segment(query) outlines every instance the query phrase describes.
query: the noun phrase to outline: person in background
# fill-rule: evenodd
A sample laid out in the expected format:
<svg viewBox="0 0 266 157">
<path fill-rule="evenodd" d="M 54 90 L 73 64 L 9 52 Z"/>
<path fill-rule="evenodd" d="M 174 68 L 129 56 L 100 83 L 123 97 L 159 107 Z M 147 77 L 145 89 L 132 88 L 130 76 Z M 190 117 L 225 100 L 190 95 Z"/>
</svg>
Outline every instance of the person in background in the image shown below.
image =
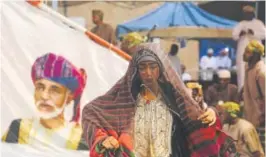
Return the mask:
<svg viewBox="0 0 266 157">
<path fill-rule="evenodd" d="M 216 68 L 216 61 L 214 55 L 213 57 L 214 50 L 211 48 L 210 47 L 207 51 L 207 56 L 203 56 L 200 61 L 200 68 L 204 70 L 211 69 L 211 70 L 215 70 Z"/>
<path fill-rule="evenodd" d="M 265 39 L 265 26 L 263 22 L 255 18 L 255 10 L 253 7 L 249 6 L 244 6 L 243 9 L 243 20 L 238 23 L 233 30 L 233 39 L 238 42 L 237 43 L 236 63 L 237 73 L 237 77 L 238 88 L 239 92 L 240 90 L 244 85 L 245 71 L 245 64 L 242 58 L 246 47 L 250 40 L 256 40 L 260 41 Z"/>
<path fill-rule="evenodd" d="M 176 44 L 172 44 L 170 50 L 169 55 L 168 55 L 170 62 L 171 60 L 172 65 L 175 70 L 179 75 L 180 76 L 182 75 L 181 66 L 180 60 L 178 56 L 177 55 L 179 50 L 179 46 Z"/>
<path fill-rule="evenodd" d="M 225 102 L 224 104 L 220 105 L 217 106 L 218 111 L 220 116 L 220 118 L 223 124 L 223 131 L 230 136 L 236 141 L 236 145 L 237 151 L 240 155 L 242 157 L 264 157 L 264 153 L 260 142 L 258 134 L 253 124 L 246 120 L 239 117 L 240 108 L 239 104 L 238 104 L 234 102 Z"/>
<path fill-rule="evenodd" d="M 3 142 L 11 143 L 26 144 L 36 147 L 55 147 L 76 150 L 88 150 L 88 147 L 84 139 L 81 126 L 79 122 L 80 114 L 80 102 L 81 96 L 86 84 L 86 74 L 84 69 L 79 69 L 63 57 L 52 53 L 48 53 L 36 59 L 34 65 L 33 63 L 31 74 L 33 83 L 35 87 L 34 96 L 36 117 L 32 118 L 26 118 L 13 120 L 9 128 L 2 138 Z M 73 116 L 71 122 L 67 121 L 64 114 L 65 108 L 74 100 Z"/>
<path fill-rule="evenodd" d="M 256 40 L 251 40 L 248 44 L 245 50 L 245 52 L 243 56 L 243 60 L 247 63 L 246 68 L 245 74 L 244 89 L 244 117 L 254 125 L 258 130 L 261 140 L 262 141 L 264 146 L 265 146 L 265 65 L 261 58 L 264 54 L 265 52 L 264 47 L 260 42 Z"/>
<path fill-rule="evenodd" d="M 219 54 L 220 55 L 216 57 L 216 65 L 217 69 L 230 69 L 232 66 L 232 61 L 229 57 L 228 55 L 229 51 L 229 48 L 225 48 L 221 50 Z"/>
<path fill-rule="evenodd" d="M 183 81 L 188 81 L 192 80 L 192 78 L 190 74 L 186 72 L 186 68 L 184 64 L 181 64 L 181 68 L 182 76 L 181 76 Z"/>
<path fill-rule="evenodd" d="M 92 18 L 93 22 L 96 26 L 95 27 L 91 29 L 91 32 L 97 35 L 108 42 L 114 45 L 118 44 L 117 43 L 116 39 L 115 32 L 111 25 L 108 24 L 103 22 L 104 13 L 100 10 L 93 10 L 92 13 Z"/>
<path fill-rule="evenodd" d="M 201 80 L 210 81 L 214 80 L 213 79 L 214 72 L 216 69 L 216 60 L 214 56 L 213 55 L 214 52 L 212 48 L 209 48 L 207 51 L 207 56 L 203 56 L 200 61 L 200 70 L 201 68 L 200 72 Z"/>
<path fill-rule="evenodd" d="M 191 95 L 195 101 L 199 104 L 200 108 L 202 108 L 204 111 L 208 106 L 204 101 L 202 87 L 203 86 L 196 82 L 187 82 L 186 85 L 189 90 L 189 91 L 191 94 Z"/>
<path fill-rule="evenodd" d="M 218 71 L 219 83 L 216 83 L 210 86 L 207 90 L 205 94 L 205 99 L 206 103 L 210 106 L 216 106 L 216 105 L 227 101 L 231 101 L 238 102 L 239 100 L 237 86 L 233 84 L 230 84 L 231 75 L 230 71 L 223 69 Z"/>
<path fill-rule="evenodd" d="M 136 47 L 140 44 L 144 42 L 146 42 L 147 38 L 143 36 L 136 32 L 131 32 L 124 36 L 121 44 L 121 50 L 122 50 L 131 56 L 133 56 L 134 53 L 132 52 L 135 52 Z"/>
</svg>

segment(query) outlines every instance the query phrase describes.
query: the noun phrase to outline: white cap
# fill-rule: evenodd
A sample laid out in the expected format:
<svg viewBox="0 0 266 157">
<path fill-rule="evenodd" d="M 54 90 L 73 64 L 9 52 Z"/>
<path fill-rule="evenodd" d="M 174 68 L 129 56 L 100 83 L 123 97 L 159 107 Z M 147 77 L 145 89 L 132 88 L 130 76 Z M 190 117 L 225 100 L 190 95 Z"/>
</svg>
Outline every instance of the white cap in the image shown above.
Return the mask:
<svg viewBox="0 0 266 157">
<path fill-rule="evenodd" d="M 192 79 L 192 78 L 188 73 L 184 73 L 183 75 L 182 73 L 182 80 L 185 81 L 191 81 Z"/>
<path fill-rule="evenodd" d="M 224 101 L 220 100 L 218 101 L 218 105 L 223 105 L 224 103 Z"/>
<path fill-rule="evenodd" d="M 218 77 L 221 78 L 231 78 L 231 74 L 229 70 L 221 69 L 223 70 L 219 70 L 218 73 Z"/>
<path fill-rule="evenodd" d="M 213 54 L 214 52 L 215 51 L 211 48 L 210 47 L 207 51 L 208 54 Z"/>
<path fill-rule="evenodd" d="M 229 52 L 229 48 L 227 47 L 225 48 L 220 51 L 220 53 L 224 52 L 228 53 Z"/>
<path fill-rule="evenodd" d="M 225 52 L 229 52 L 229 48 L 227 46 L 224 50 Z"/>
</svg>

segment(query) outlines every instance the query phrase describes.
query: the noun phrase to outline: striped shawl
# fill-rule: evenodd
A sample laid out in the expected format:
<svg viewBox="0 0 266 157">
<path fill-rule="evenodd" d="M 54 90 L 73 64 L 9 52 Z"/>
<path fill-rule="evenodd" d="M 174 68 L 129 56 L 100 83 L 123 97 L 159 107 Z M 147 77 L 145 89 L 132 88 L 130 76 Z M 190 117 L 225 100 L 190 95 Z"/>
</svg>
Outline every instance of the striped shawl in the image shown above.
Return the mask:
<svg viewBox="0 0 266 157">
<path fill-rule="evenodd" d="M 146 56 L 150 56 L 155 57 L 158 62 L 160 69 L 160 75 L 158 81 L 161 84 L 171 84 L 172 90 L 174 96 L 175 104 L 170 104 L 170 108 L 173 113 L 178 115 L 186 129 L 187 139 L 189 144 L 190 156 L 195 157 L 222 156 L 226 156 L 231 155 L 234 150 L 234 146 L 230 138 L 222 132 L 220 130 L 221 126 L 218 122 L 211 127 L 208 127 L 196 119 L 199 115 L 203 113 L 197 104 L 189 94 L 184 84 L 172 67 L 170 62 L 167 57 L 167 54 L 162 52 L 158 44 L 145 43 L 139 46 L 136 53 L 130 63 L 126 73 L 106 94 L 95 99 L 84 107 L 82 117 L 82 124 L 84 133 L 90 149 L 94 148 L 96 142 L 100 142 L 96 139 L 97 129 L 102 129 L 106 131 L 112 130 L 116 132 L 118 136 L 126 134 L 132 136 L 132 131 L 134 119 L 134 114 L 136 107 L 136 97 L 138 93 L 135 92 L 140 88 L 140 84 L 136 79 L 138 75 L 137 63 L 140 58 Z M 189 106 L 191 110 L 188 112 L 187 107 Z M 192 111 L 197 114 L 190 115 Z M 167 98 L 168 93 L 164 93 Z"/>
</svg>

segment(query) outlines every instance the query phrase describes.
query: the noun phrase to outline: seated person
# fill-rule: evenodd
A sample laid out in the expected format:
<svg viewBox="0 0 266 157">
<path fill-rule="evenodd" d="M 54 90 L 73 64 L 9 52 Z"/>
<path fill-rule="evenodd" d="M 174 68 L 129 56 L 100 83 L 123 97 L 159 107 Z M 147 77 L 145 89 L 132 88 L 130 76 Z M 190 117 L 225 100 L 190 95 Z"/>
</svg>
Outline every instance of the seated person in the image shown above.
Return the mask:
<svg viewBox="0 0 266 157">
<path fill-rule="evenodd" d="M 239 101 L 238 90 L 237 86 L 233 84 L 230 83 L 231 75 L 230 71 L 224 69 L 218 71 L 219 83 L 216 83 L 208 87 L 208 88 L 205 94 L 205 99 L 206 103 L 210 106 L 216 106 L 220 101 L 220 103 L 228 101 L 232 101 L 237 102 Z"/>
<path fill-rule="evenodd" d="M 260 142 L 258 134 L 253 124 L 246 120 L 239 117 L 240 108 L 239 104 L 232 102 L 225 102 L 224 104 L 217 106 L 223 124 L 223 131 L 224 131 L 233 138 L 236 142 L 236 144 L 237 150 L 241 157 L 264 157 L 264 153 Z"/>
</svg>

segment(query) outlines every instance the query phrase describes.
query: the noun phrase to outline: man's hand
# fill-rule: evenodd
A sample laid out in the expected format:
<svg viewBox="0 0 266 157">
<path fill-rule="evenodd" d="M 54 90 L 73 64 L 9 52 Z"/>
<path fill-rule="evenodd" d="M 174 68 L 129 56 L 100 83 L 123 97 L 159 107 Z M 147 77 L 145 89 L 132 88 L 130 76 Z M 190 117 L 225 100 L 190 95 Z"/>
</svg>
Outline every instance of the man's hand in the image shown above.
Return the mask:
<svg viewBox="0 0 266 157">
<path fill-rule="evenodd" d="M 246 34 L 246 32 L 242 30 L 239 35 L 239 37 L 240 37 Z"/>
<path fill-rule="evenodd" d="M 248 29 L 248 34 L 250 35 L 254 35 L 254 31 L 250 29 Z"/>
<path fill-rule="evenodd" d="M 252 157 L 262 157 L 261 153 L 258 151 L 254 152 L 252 152 Z"/>
<path fill-rule="evenodd" d="M 103 142 L 102 145 L 107 149 L 114 149 L 115 147 L 115 149 L 119 148 L 119 142 L 112 136 L 107 137 Z"/>
<path fill-rule="evenodd" d="M 189 105 L 185 106 L 185 108 L 189 118 L 193 120 L 197 120 L 198 117 L 203 113 L 199 106 L 193 105 Z"/>
<path fill-rule="evenodd" d="M 216 120 L 216 114 L 214 110 L 210 108 L 207 108 L 207 109 L 203 114 L 198 117 L 199 118 L 197 119 L 202 121 L 202 123 L 207 124 L 209 124 L 210 127 L 211 125 L 215 124 Z"/>
</svg>

